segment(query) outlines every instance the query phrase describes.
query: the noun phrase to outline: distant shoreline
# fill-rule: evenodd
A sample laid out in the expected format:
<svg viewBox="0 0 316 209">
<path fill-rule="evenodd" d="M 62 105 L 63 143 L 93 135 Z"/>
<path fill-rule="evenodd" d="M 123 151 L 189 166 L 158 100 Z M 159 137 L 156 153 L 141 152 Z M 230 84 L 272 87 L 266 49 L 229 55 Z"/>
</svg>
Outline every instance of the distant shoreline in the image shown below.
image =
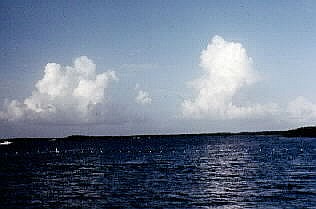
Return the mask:
<svg viewBox="0 0 316 209">
<path fill-rule="evenodd" d="M 223 132 L 209 133 L 175 134 L 154 134 L 126 135 L 116 136 L 110 135 L 98 136 L 78 135 L 74 135 L 63 137 L 57 137 L 55 138 L 58 139 L 71 139 L 69 140 L 76 139 L 116 139 L 121 138 L 119 139 L 130 138 L 135 139 L 148 138 L 148 139 L 152 138 L 163 137 L 186 136 L 230 136 L 253 135 L 257 135 L 270 136 L 274 135 L 286 137 L 315 137 L 316 139 L 316 126 L 312 126 L 308 127 L 301 127 L 296 129 L 292 129 L 284 131 L 267 131 L 245 132 L 236 132 L 238 133 L 230 132 Z M 19 138 L 4 138 L 0 140 L 15 140 L 36 139 L 51 139 L 56 137 L 25 137 L 27 138 L 17 137 Z"/>
</svg>

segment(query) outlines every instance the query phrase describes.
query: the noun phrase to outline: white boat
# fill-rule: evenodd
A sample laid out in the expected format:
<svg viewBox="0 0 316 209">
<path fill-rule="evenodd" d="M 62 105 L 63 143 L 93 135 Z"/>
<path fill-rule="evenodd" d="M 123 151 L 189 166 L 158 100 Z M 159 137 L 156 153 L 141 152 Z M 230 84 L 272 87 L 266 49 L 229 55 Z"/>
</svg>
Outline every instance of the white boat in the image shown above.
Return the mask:
<svg viewBox="0 0 316 209">
<path fill-rule="evenodd" d="M 3 141 L 5 142 L 0 142 L 0 145 L 8 145 L 14 143 L 9 141 Z"/>
</svg>

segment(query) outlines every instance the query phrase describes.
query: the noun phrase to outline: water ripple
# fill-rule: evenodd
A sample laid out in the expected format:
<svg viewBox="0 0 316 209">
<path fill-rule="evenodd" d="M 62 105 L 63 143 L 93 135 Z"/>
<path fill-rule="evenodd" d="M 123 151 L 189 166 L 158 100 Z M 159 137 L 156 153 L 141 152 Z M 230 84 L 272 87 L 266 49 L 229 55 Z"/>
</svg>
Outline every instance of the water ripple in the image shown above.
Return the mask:
<svg viewBox="0 0 316 209">
<path fill-rule="evenodd" d="M 315 151 L 316 139 L 291 139 L 275 137 L 258 136 L 204 137 L 199 138 L 181 137 L 156 137 L 135 139 L 109 140 L 57 140 L 53 141 L 45 140 L 33 140 L 17 141 L 9 146 L 0 146 L 0 179 L 1 207 L 6 208 L 316 208 L 316 156 Z"/>
</svg>

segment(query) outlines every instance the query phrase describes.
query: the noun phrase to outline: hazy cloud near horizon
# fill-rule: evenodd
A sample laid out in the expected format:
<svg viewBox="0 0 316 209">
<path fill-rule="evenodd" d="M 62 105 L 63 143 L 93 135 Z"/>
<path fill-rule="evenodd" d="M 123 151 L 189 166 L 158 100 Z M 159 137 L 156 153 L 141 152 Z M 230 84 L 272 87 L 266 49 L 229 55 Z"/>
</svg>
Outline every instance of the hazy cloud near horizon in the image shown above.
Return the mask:
<svg viewBox="0 0 316 209">
<path fill-rule="evenodd" d="M 287 115 L 289 116 L 289 120 L 290 120 L 293 122 L 300 123 L 305 124 L 303 123 L 308 123 L 312 122 L 316 120 L 316 104 L 310 101 L 302 96 L 298 96 L 298 97 L 288 103 L 286 110 Z"/>
</svg>

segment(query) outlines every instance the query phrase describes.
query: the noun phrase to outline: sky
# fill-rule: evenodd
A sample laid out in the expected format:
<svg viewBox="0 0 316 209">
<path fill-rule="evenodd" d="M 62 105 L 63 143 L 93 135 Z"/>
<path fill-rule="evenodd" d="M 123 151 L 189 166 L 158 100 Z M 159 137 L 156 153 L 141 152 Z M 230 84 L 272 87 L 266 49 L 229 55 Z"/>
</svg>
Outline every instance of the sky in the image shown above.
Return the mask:
<svg viewBox="0 0 316 209">
<path fill-rule="evenodd" d="M 316 86 L 314 80 L 316 76 L 316 18 L 315 13 L 316 5 L 315 1 L 129 1 L 5 1 L 0 1 L 0 137 L 57 137 L 75 134 L 90 135 L 118 135 L 219 132 L 232 131 L 282 130 L 302 126 L 315 125 L 316 117 Z"/>
</svg>

